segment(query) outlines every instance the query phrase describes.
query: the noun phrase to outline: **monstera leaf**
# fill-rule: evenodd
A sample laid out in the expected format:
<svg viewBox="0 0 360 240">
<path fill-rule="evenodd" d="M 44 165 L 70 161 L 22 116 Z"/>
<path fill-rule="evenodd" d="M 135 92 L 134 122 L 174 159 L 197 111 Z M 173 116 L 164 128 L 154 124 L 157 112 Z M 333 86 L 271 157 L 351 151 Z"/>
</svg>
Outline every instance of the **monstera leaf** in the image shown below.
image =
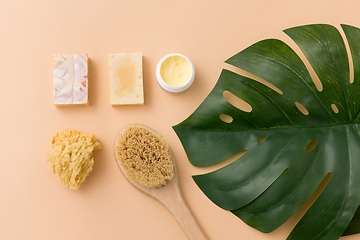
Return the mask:
<svg viewBox="0 0 360 240">
<path fill-rule="evenodd" d="M 360 214 L 358 208 L 360 201 L 360 122 L 360 29 L 346 25 L 341 25 L 350 49 L 354 73 L 353 81 L 350 80 L 350 64 L 344 40 L 337 28 L 322 23 L 291 28 L 284 31 L 300 48 L 321 82 L 322 89 L 318 90 L 301 58 L 284 41 L 269 39 L 258 42 L 230 58 L 226 62 L 261 78 L 275 86 L 279 91 L 254 80 L 227 70 L 223 70 L 215 87 L 204 101 L 192 115 L 174 128 L 183 145 L 190 162 L 195 166 L 204 167 L 219 163 L 240 152 L 246 150 L 244 155 L 223 168 L 206 174 L 193 176 L 195 182 L 208 198 L 221 208 L 229 210 L 249 225 L 263 232 L 271 232 L 288 220 L 310 197 L 325 178 L 329 180 L 316 200 L 291 232 L 287 239 L 337 239 L 342 236 L 360 232 Z M 245 111 L 236 107 L 223 96 L 230 93 L 249 103 L 252 111 Z M 226 121 L 221 116 L 229 117 Z"/>
</svg>

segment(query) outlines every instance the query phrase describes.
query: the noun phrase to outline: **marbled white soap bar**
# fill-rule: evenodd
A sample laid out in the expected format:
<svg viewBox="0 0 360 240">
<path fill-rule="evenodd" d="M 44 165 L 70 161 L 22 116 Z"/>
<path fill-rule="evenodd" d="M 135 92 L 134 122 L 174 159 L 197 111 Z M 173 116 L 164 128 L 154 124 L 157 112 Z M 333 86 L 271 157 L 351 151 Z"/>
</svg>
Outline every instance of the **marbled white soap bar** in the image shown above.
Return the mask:
<svg viewBox="0 0 360 240">
<path fill-rule="evenodd" d="M 67 106 L 84 105 L 88 105 L 88 54 L 64 54 L 62 55 L 53 55 L 54 65 L 53 71 L 54 91 L 54 106 Z"/>
</svg>

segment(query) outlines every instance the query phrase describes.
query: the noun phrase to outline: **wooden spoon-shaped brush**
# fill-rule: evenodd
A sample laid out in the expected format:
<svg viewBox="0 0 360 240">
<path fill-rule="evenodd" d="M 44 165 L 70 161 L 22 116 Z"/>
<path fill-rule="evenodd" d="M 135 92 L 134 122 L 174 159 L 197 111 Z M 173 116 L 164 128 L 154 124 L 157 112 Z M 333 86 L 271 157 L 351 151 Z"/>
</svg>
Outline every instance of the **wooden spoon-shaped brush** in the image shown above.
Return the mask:
<svg viewBox="0 0 360 240">
<path fill-rule="evenodd" d="M 123 161 L 123 157 L 126 155 L 129 161 L 129 151 L 125 154 L 121 151 L 128 151 L 128 149 L 133 147 L 125 146 L 125 142 L 127 141 L 130 129 L 138 128 L 147 131 L 147 135 L 154 135 L 155 139 L 161 139 L 165 141 L 159 134 L 150 128 L 142 125 L 133 124 L 124 127 L 118 134 L 116 138 L 114 147 L 116 160 L 121 171 L 131 184 L 140 190 L 148 194 L 162 203 L 174 216 L 189 238 L 193 240 L 202 240 L 206 238 L 201 231 L 198 225 L 185 204 L 182 198 L 178 182 L 176 165 L 174 157 L 169 147 L 167 149 L 167 154 L 169 154 L 172 164 L 172 178 L 168 181 L 164 184 L 166 185 L 155 188 L 147 187 L 143 184 L 140 184 L 139 181 L 135 181 L 133 176 L 129 172 Z M 149 154 L 155 156 L 149 149 L 138 149 L 144 145 L 145 147 L 154 144 L 145 141 L 146 145 L 141 138 L 141 134 L 131 139 L 131 144 L 136 148 L 134 152 L 142 152 L 140 157 L 138 156 L 130 156 L 134 159 L 145 159 L 144 155 Z M 136 163 L 131 163 L 131 165 L 136 165 Z"/>
</svg>

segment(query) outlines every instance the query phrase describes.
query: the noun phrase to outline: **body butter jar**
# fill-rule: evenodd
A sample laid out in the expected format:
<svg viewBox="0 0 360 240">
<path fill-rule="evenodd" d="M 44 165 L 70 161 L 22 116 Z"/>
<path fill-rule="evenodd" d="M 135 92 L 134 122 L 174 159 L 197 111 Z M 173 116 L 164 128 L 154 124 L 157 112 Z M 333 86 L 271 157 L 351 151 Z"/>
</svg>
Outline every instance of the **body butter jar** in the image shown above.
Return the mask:
<svg viewBox="0 0 360 240">
<path fill-rule="evenodd" d="M 167 55 L 160 60 L 157 66 L 156 71 L 156 77 L 159 84 L 162 88 L 169 92 L 174 93 L 179 93 L 184 91 L 190 87 L 194 80 L 195 76 L 195 70 L 194 66 L 190 60 L 190 59 L 185 56 L 181 54 L 175 53 Z"/>
</svg>

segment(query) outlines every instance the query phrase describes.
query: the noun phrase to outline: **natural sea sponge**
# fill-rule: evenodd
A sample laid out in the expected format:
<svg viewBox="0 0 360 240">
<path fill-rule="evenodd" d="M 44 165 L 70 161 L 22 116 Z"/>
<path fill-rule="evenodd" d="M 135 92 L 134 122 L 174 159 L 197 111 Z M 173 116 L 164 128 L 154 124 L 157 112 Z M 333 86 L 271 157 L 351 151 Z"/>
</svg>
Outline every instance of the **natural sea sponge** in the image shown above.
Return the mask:
<svg viewBox="0 0 360 240">
<path fill-rule="evenodd" d="M 47 162 L 49 162 L 54 174 L 59 175 L 59 181 L 71 189 L 77 190 L 92 170 L 94 164 L 93 151 L 101 148 L 100 143 L 96 141 L 96 136 L 93 134 L 84 134 L 79 131 L 67 129 L 55 135 L 52 140 L 52 150 L 48 157 Z"/>
<path fill-rule="evenodd" d="M 171 158 L 169 145 L 164 138 L 150 128 L 140 125 L 131 124 L 124 127 L 124 129 L 120 131 L 116 138 L 114 148 L 115 152 L 115 156 L 125 175 L 130 179 L 148 188 L 157 188 L 166 184 L 173 176 L 173 170 L 174 166 Z"/>
</svg>

